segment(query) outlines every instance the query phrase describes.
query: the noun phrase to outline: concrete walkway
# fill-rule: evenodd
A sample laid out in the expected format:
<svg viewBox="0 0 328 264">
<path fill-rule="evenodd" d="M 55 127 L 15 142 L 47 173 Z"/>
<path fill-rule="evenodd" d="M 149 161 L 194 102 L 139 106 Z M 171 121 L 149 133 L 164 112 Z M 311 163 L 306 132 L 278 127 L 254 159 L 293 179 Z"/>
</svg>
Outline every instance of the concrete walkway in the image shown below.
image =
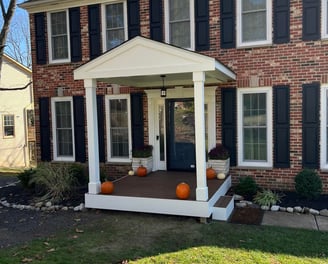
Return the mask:
<svg viewBox="0 0 328 264">
<path fill-rule="evenodd" d="M 275 226 L 287 227 L 292 228 L 300 228 L 313 230 L 324 231 L 328 232 L 328 217 L 322 216 L 315 216 L 311 214 L 301 214 L 295 213 L 279 212 L 265 211 L 262 222 L 262 225 Z"/>
</svg>

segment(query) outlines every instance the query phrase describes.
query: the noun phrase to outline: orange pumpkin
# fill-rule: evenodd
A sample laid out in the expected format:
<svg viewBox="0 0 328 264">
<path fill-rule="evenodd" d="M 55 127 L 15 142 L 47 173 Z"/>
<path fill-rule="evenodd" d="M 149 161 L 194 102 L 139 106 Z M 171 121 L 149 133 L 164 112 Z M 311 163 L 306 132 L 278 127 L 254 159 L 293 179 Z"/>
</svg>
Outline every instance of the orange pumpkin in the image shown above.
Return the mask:
<svg viewBox="0 0 328 264">
<path fill-rule="evenodd" d="M 114 184 L 110 181 L 106 181 L 102 183 L 101 186 L 101 193 L 104 194 L 112 194 L 114 190 Z"/>
<path fill-rule="evenodd" d="M 147 174 L 147 168 L 143 166 L 139 166 L 141 167 L 138 167 L 136 172 L 137 176 L 142 177 L 146 176 Z"/>
<path fill-rule="evenodd" d="M 177 198 L 185 200 L 189 198 L 190 194 L 190 187 L 187 183 L 181 182 L 183 183 L 178 184 L 176 188 L 176 194 Z"/>
<path fill-rule="evenodd" d="M 216 177 L 216 171 L 211 167 L 209 168 L 207 168 L 206 171 L 206 175 L 207 179 L 215 179 Z"/>
</svg>

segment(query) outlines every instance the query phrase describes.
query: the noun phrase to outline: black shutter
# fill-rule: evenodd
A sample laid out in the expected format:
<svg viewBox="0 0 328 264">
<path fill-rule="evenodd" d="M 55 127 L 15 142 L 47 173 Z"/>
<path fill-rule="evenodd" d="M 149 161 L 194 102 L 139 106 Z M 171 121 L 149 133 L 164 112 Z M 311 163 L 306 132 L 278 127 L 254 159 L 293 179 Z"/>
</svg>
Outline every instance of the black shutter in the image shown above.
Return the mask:
<svg viewBox="0 0 328 264">
<path fill-rule="evenodd" d="M 35 23 L 35 34 L 36 50 L 36 54 L 37 64 L 41 65 L 46 64 L 47 59 L 46 52 L 46 43 L 45 24 L 45 13 L 37 13 L 34 15 Z"/>
<path fill-rule="evenodd" d="M 302 123 L 303 125 L 302 130 L 303 144 L 302 148 L 303 166 L 305 168 L 318 168 L 319 164 L 319 115 L 320 83 L 314 83 L 310 84 L 303 84 L 302 98 L 303 102 L 302 109 Z"/>
<path fill-rule="evenodd" d="M 210 45 L 209 40 L 209 0 L 195 0 L 195 37 L 196 51 L 210 50 L 209 49 Z"/>
<path fill-rule="evenodd" d="M 162 0 L 151 0 L 149 1 L 150 9 L 150 35 L 151 39 L 158 41 L 163 41 L 163 21 L 162 16 L 163 18 L 162 9 Z"/>
<path fill-rule="evenodd" d="M 303 0 L 303 40 L 316 40 L 320 39 L 320 9 L 321 5 L 320 4 L 321 0 Z"/>
<path fill-rule="evenodd" d="M 86 150 L 85 143 L 86 145 L 85 134 L 85 124 L 84 97 L 82 96 L 73 96 L 74 125 L 75 147 L 75 161 L 84 163 L 86 160 Z"/>
<path fill-rule="evenodd" d="M 96 5 L 92 5 L 88 6 L 88 13 L 89 39 L 89 43 L 90 59 L 93 59 L 97 57 L 101 54 L 101 40 L 100 19 L 100 7 L 97 3 Z"/>
<path fill-rule="evenodd" d="M 101 162 L 105 162 L 105 149 L 104 130 L 104 119 L 105 121 L 104 112 L 104 96 L 102 95 L 97 95 L 97 112 L 98 130 L 98 134 L 99 152 L 99 161 Z"/>
<path fill-rule="evenodd" d="M 236 166 L 237 162 L 237 153 L 236 149 L 237 139 L 237 128 L 236 123 L 237 115 L 236 92 L 236 88 L 227 88 L 222 90 L 222 142 L 225 147 L 229 150 L 230 154 L 230 166 Z"/>
<path fill-rule="evenodd" d="M 82 60 L 81 47 L 81 37 L 80 16 L 80 7 L 75 7 L 77 8 L 73 8 L 69 9 L 69 18 L 70 22 L 69 24 L 70 28 L 70 32 L 71 60 L 73 62 L 77 62 Z"/>
<path fill-rule="evenodd" d="M 274 0 L 274 43 L 278 44 L 283 43 L 288 43 L 290 39 L 290 0 Z"/>
<path fill-rule="evenodd" d="M 50 132 L 49 110 L 49 98 L 47 97 L 43 97 L 39 98 L 39 105 L 40 125 L 40 139 L 41 157 L 41 161 L 51 161 Z"/>
<path fill-rule="evenodd" d="M 132 93 L 131 96 L 131 117 L 132 137 L 132 147 L 134 148 L 138 148 L 143 146 L 144 144 L 144 134 L 143 113 L 143 94 L 141 93 Z"/>
<path fill-rule="evenodd" d="M 235 0 L 221 0 L 220 12 L 221 32 L 221 48 L 227 49 L 230 48 L 235 48 L 236 44 L 235 39 L 236 32 L 235 25 Z"/>
<path fill-rule="evenodd" d="M 274 133 L 275 131 L 274 138 L 274 167 L 279 168 L 290 168 L 290 91 L 289 86 L 275 86 L 274 89 Z"/>
<path fill-rule="evenodd" d="M 128 0 L 127 3 L 128 23 L 128 38 L 130 39 L 136 36 L 140 35 L 140 25 L 139 6 L 139 0 Z"/>
</svg>

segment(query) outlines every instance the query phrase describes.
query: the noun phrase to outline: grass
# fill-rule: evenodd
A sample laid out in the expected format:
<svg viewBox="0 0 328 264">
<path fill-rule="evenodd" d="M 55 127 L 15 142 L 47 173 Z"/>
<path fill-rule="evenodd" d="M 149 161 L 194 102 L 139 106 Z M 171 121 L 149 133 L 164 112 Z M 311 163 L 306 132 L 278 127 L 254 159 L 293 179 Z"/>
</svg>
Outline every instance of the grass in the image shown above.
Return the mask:
<svg viewBox="0 0 328 264">
<path fill-rule="evenodd" d="M 0 250 L 0 263 L 83 263 L 121 263 L 126 260 L 126 263 L 241 263 L 266 263 L 270 264 L 281 263 L 328 263 L 328 234 L 324 232 L 305 230 L 259 226 L 251 226 L 231 224 L 220 222 L 212 222 L 208 224 L 200 224 L 193 218 L 145 214 L 117 212 L 103 212 L 94 220 L 85 225 L 81 225 L 76 229 L 63 232 L 52 237 L 33 241 L 22 246 Z"/>
</svg>

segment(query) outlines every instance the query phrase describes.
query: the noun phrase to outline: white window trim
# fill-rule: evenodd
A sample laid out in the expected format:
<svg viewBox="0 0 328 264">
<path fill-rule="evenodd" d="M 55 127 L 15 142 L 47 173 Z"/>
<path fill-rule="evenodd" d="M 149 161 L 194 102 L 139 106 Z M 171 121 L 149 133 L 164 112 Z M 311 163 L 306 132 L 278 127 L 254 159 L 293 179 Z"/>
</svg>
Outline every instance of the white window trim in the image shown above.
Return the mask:
<svg viewBox="0 0 328 264">
<path fill-rule="evenodd" d="M 52 63 L 66 63 L 71 61 L 70 41 L 69 19 L 69 13 L 67 9 L 65 10 L 57 10 L 52 12 L 48 12 L 47 14 L 47 18 L 48 24 L 47 22 L 48 41 L 48 46 L 49 62 Z M 64 59 L 53 59 L 52 44 L 52 40 L 51 21 L 51 14 L 53 13 L 64 12 L 62 11 L 66 12 L 67 30 L 67 36 L 68 54 L 68 58 Z"/>
<path fill-rule="evenodd" d="M 106 118 L 106 126 L 107 146 L 107 161 L 110 162 L 131 162 L 132 160 L 132 139 L 131 122 L 128 122 L 128 127 L 129 147 L 129 156 L 126 158 L 115 158 L 111 157 L 111 144 L 110 140 L 111 136 L 110 131 L 110 117 L 109 100 L 121 99 L 125 99 L 127 100 L 128 114 L 128 120 L 131 120 L 130 96 L 129 94 L 123 94 L 121 95 L 106 95 L 105 98 Z"/>
<path fill-rule="evenodd" d="M 321 116 L 320 123 L 320 153 L 320 168 L 328 170 L 327 151 L 327 138 L 326 136 L 328 132 L 327 129 L 327 105 L 328 101 L 327 97 L 328 93 L 328 84 L 323 84 L 320 90 L 321 94 L 320 98 L 321 98 L 320 106 L 321 104 L 320 113 L 320 118 Z"/>
<path fill-rule="evenodd" d="M 191 36 L 190 37 L 191 45 L 189 49 L 187 50 L 191 50 L 194 51 L 195 49 L 195 23 L 194 4 L 194 0 L 189 0 L 190 2 L 190 32 Z M 165 0 L 164 3 L 164 13 L 165 33 L 165 42 L 169 44 L 170 44 L 170 35 L 169 16 L 169 0 Z"/>
<path fill-rule="evenodd" d="M 322 39 L 328 39 L 328 30 L 327 21 L 328 17 L 327 10 L 328 1 L 326 0 L 321 0 L 321 7 L 322 12 L 321 19 L 321 35 Z"/>
<path fill-rule="evenodd" d="M 106 6 L 111 4 L 122 3 L 123 3 L 124 21 L 124 33 L 125 41 L 128 40 L 128 30 L 127 11 L 127 4 L 126 0 L 123 0 L 119 1 L 113 1 L 105 3 L 102 4 L 101 8 L 102 8 L 101 12 L 102 16 L 102 33 L 103 39 L 102 37 L 103 52 L 105 52 L 107 51 L 107 47 L 106 28 Z"/>
<path fill-rule="evenodd" d="M 267 10 L 266 15 L 267 23 L 266 27 L 267 26 L 266 30 L 267 34 L 266 40 L 247 42 L 242 42 L 242 18 L 241 20 L 242 14 L 242 0 L 237 0 L 237 17 L 236 15 L 237 23 L 237 48 L 253 47 L 271 45 L 272 43 L 272 1 L 270 0 L 266 0 Z"/>
<path fill-rule="evenodd" d="M 57 161 L 68 161 L 70 162 L 75 161 L 75 144 L 74 121 L 73 102 L 73 98 L 71 97 L 54 97 L 52 98 L 51 99 L 51 104 L 52 110 L 51 108 L 52 118 L 52 122 L 53 148 L 53 152 L 54 160 Z M 58 156 L 57 147 L 56 122 L 55 102 L 60 102 L 64 101 L 70 101 L 71 103 L 71 117 L 72 131 L 73 155 L 71 156 Z"/>
<path fill-rule="evenodd" d="M 238 88 L 237 95 L 237 113 L 238 123 L 237 121 L 238 127 L 238 166 L 252 167 L 256 167 L 269 168 L 273 166 L 273 160 L 272 156 L 273 150 L 273 146 L 272 142 L 273 138 L 273 128 L 272 121 L 273 123 L 272 114 L 272 87 L 261 87 L 259 88 Z M 259 162 L 261 161 L 243 161 L 243 155 L 244 151 L 243 144 L 243 97 L 244 94 L 249 94 L 252 93 L 266 93 L 267 97 L 267 161 Z"/>
</svg>

